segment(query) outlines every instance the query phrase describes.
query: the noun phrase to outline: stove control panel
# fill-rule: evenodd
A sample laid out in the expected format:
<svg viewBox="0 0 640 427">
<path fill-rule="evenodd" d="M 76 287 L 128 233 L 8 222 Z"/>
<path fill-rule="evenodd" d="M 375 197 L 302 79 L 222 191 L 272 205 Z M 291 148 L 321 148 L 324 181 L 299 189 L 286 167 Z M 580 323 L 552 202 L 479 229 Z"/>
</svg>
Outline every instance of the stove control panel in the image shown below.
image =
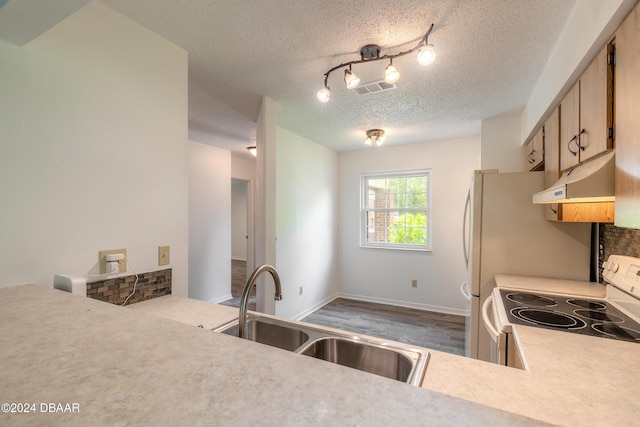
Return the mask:
<svg viewBox="0 0 640 427">
<path fill-rule="evenodd" d="M 603 276 L 606 281 L 616 287 L 628 293 L 640 298 L 640 258 L 636 258 L 627 256 L 615 255 L 611 255 L 607 261 L 603 263 Z"/>
</svg>

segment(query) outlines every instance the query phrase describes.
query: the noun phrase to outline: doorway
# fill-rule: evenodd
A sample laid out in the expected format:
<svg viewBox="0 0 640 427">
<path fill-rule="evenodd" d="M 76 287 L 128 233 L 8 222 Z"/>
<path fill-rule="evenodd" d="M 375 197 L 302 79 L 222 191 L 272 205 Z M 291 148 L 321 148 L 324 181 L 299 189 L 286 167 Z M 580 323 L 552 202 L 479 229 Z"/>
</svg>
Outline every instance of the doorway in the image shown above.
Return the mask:
<svg viewBox="0 0 640 427">
<path fill-rule="evenodd" d="M 231 187 L 231 233 L 232 237 L 231 241 L 232 245 L 231 250 L 231 273 L 230 293 L 232 298 L 222 304 L 238 307 L 243 289 L 247 279 L 247 270 L 253 266 L 253 243 L 252 232 L 253 226 L 251 181 L 232 178 Z M 255 311 L 255 288 L 251 293 L 248 308 Z"/>
</svg>

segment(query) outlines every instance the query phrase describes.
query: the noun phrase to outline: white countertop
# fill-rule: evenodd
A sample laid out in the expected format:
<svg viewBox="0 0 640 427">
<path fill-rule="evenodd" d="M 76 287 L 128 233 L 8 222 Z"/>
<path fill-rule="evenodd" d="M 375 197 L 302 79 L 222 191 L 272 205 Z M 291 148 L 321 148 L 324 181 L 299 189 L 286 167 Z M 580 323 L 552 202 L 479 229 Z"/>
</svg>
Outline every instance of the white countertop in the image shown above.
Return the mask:
<svg viewBox="0 0 640 427">
<path fill-rule="evenodd" d="M 279 425 L 506 425 L 533 425 L 539 422 L 493 408 L 286 351 L 239 339 L 148 314 L 138 310 L 120 307 L 36 285 L 0 288 L 0 403 L 35 403 L 39 411 L 41 403 L 78 404 L 79 413 L 0 413 L 0 424 L 5 425 Z"/>
<path fill-rule="evenodd" d="M 450 361 L 440 360 L 442 356 L 433 352 L 428 373 L 428 382 L 425 387 L 465 399 L 550 422 L 568 426 L 583 425 L 631 425 L 637 422 L 640 411 L 640 401 L 636 398 L 640 393 L 640 344 L 521 325 L 512 325 L 528 364 L 529 372 L 495 365 L 488 368 L 484 362 L 468 359 L 464 366 L 464 375 L 456 376 L 447 371 Z M 597 283 L 503 275 L 496 275 L 496 281 L 499 287 L 581 295 L 600 298 L 604 296 L 604 286 Z"/>
<path fill-rule="evenodd" d="M 430 349 L 431 356 L 422 388 L 491 407 L 519 414 L 553 424 L 570 426 L 581 425 L 631 425 L 640 413 L 640 404 L 635 398 L 640 392 L 640 371 L 632 367 L 640 361 L 640 346 L 636 344 L 555 331 L 539 328 L 514 325 L 530 370 L 525 371 L 476 360 Z M 604 297 L 604 286 L 597 283 L 500 275 L 495 278 L 500 286 L 552 292 L 560 288 L 564 293 Z M 189 305 L 191 300 L 182 300 L 176 297 L 161 297 L 156 304 L 160 306 L 171 305 L 173 299 L 177 307 Z M 195 325 L 203 322 L 199 319 L 188 319 L 178 314 L 180 310 L 168 310 L 168 314 L 172 319 Z M 152 303 L 145 307 L 139 304 L 130 308 L 163 314 L 151 308 Z M 237 310 L 233 309 L 229 320 L 235 317 Z"/>
</svg>

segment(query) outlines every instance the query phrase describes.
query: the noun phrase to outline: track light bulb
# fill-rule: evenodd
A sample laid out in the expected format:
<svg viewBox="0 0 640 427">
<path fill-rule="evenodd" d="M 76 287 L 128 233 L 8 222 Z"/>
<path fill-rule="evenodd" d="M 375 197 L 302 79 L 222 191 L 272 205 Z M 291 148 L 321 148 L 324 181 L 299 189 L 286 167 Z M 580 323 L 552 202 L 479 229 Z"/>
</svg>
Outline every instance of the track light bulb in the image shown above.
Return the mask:
<svg viewBox="0 0 640 427">
<path fill-rule="evenodd" d="M 317 97 L 320 102 L 325 103 L 329 101 L 330 95 L 330 90 L 328 86 L 325 86 L 324 88 L 317 92 Z"/>
<path fill-rule="evenodd" d="M 370 136 L 369 135 L 365 141 L 365 144 L 369 146 L 372 144 L 372 137 Z"/>
<path fill-rule="evenodd" d="M 346 70 L 345 71 L 344 76 L 344 80 L 346 85 L 348 89 L 353 89 L 359 85 L 360 81 L 360 80 L 355 74 L 354 75 L 350 69 Z"/>
<path fill-rule="evenodd" d="M 429 65 L 433 63 L 435 59 L 436 55 L 434 47 L 431 45 L 426 45 L 420 49 L 417 57 L 419 64 L 424 65 Z"/>
<path fill-rule="evenodd" d="M 384 79 L 387 84 L 391 84 L 395 83 L 399 80 L 400 76 L 400 74 L 396 67 L 391 63 L 386 67 L 385 72 L 385 79 Z"/>
</svg>

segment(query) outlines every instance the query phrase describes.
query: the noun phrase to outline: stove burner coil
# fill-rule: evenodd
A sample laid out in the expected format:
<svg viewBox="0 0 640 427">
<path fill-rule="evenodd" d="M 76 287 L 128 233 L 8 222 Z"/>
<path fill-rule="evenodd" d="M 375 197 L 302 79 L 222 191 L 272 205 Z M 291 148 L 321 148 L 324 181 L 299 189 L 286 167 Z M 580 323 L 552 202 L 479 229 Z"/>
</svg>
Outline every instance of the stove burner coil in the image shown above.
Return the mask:
<svg viewBox="0 0 640 427">
<path fill-rule="evenodd" d="M 640 332 L 634 329 L 619 326 L 615 324 L 594 324 L 590 327 L 598 332 L 606 335 L 610 337 L 628 341 L 633 341 L 640 342 Z"/>
<path fill-rule="evenodd" d="M 557 306 L 557 303 L 554 299 L 539 295 L 529 293 L 521 292 L 516 292 L 512 293 L 509 293 L 506 297 L 512 301 L 517 303 L 531 305 L 535 306 L 552 307 Z"/>
<path fill-rule="evenodd" d="M 604 312 L 584 309 L 573 310 L 575 314 L 589 319 L 605 322 L 620 323 L 624 322 L 624 319 L 612 314 L 608 314 Z"/>
<path fill-rule="evenodd" d="M 567 299 L 567 303 L 571 305 L 588 309 L 595 310 L 605 310 L 606 306 L 604 303 L 597 301 L 577 299 Z"/>
<path fill-rule="evenodd" d="M 535 325 L 539 325 L 562 329 L 580 329 L 586 327 L 586 322 L 575 316 L 550 310 L 524 307 L 518 307 L 511 310 L 511 314 L 522 320 L 526 321 Z"/>
</svg>

